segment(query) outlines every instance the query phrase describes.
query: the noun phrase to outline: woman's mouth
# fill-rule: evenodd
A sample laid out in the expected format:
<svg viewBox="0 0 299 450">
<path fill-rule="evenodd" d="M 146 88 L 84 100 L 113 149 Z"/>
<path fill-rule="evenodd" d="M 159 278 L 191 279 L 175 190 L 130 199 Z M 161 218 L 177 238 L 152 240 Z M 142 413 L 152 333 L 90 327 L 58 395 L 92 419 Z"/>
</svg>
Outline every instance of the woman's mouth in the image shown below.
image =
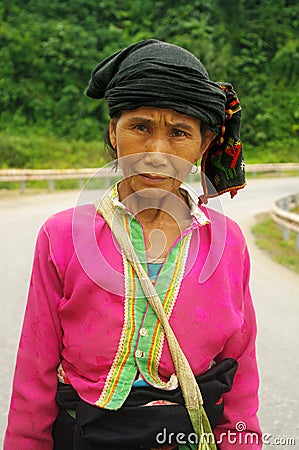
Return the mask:
<svg viewBox="0 0 299 450">
<path fill-rule="evenodd" d="M 138 173 L 140 174 L 136 174 L 146 181 L 150 183 L 157 183 L 162 182 L 168 179 L 168 177 L 157 174 L 143 173 Z"/>
</svg>

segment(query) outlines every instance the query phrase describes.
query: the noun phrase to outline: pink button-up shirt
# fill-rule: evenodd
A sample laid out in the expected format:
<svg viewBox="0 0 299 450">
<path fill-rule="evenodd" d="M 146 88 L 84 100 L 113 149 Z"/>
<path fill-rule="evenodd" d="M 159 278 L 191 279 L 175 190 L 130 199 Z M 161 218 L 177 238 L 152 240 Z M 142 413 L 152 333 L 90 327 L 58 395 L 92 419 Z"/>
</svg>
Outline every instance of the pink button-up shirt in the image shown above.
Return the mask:
<svg viewBox="0 0 299 450">
<path fill-rule="evenodd" d="M 76 208 L 63 211 L 49 218 L 41 229 L 37 240 L 27 305 L 17 358 L 7 432 L 5 437 L 4 450 L 53 450 L 52 427 L 58 413 L 55 397 L 57 386 L 57 368 L 61 364 L 71 383 L 82 399 L 94 405 L 101 396 L 119 348 L 123 328 L 128 318 L 124 312 L 125 295 L 124 261 L 107 225 L 93 205 L 84 205 Z M 189 231 L 192 235 L 183 277 L 169 320 L 172 327 L 195 375 L 199 375 L 208 369 L 213 360 L 218 361 L 228 357 L 237 359 L 239 365 L 231 392 L 224 394 L 224 417 L 214 432 L 221 450 L 249 448 L 254 449 L 261 448 L 259 423 L 256 415 L 258 406 L 258 376 L 255 351 L 256 325 L 255 316 L 249 289 L 249 260 L 245 240 L 237 224 L 215 211 L 204 209 L 211 222 L 206 225 L 195 217 Z M 158 365 L 159 375 L 166 383 L 175 371 L 167 343 L 164 342 Z M 244 422 L 246 430 L 236 430 L 237 422 Z M 130 348 L 138 355 L 139 348 Z"/>
</svg>

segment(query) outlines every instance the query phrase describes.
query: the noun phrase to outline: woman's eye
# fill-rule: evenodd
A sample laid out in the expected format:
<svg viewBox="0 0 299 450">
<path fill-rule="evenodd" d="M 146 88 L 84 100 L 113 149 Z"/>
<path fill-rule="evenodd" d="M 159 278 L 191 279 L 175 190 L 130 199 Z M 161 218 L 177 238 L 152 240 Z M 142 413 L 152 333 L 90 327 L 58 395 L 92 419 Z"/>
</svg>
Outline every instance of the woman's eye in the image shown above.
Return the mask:
<svg viewBox="0 0 299 450">
<path fill-rule="evenodd" d="M 146 125 L 142 124 L 136 124 L 134 128 L 139 131 L 143 132 L 147 131 L 147 129 Z"/>
<path fill-rule="evenodd" d="M 182 130 L 178 129 L 174 129 L 176 130 L 173 130 L 172 135 L 176 137 L 182 137 L 186 136 L 186 132 Z"/>
</svg>

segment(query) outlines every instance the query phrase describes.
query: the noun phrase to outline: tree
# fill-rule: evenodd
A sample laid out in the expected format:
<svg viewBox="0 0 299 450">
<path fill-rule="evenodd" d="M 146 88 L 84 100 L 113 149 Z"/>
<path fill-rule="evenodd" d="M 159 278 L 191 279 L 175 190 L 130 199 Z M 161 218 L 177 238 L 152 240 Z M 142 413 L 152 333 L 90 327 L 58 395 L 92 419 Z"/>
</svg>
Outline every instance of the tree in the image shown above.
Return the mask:
<svg viewBox="0 0 299 450">
<path fill-rule="evenodd" d="M 12 0 L 0 6 L 0 53 L 2 70 L 0 81 L 1 104 L 0 115 L 0 130 L 13 134 L 29 134 L 35 130 L 66 138 L 91 140 L 97 139 L 108 118 L 103 102 L 90 100 L 83 95 L 92 69 L 101 59 L 140 39 L 156 38 L 180 45 L 194 53 L 203 61 L 212 79 L 232 82 L 238 92 L 243 109 L 243 137 L 252 148 L 269 145 L 273 142 L 280 149 L 288 140 L 297 138 L 298 128 L 298 70 L 299 66 L 298 49 L 298 28 L 299 6 L 297 0 L 208 0 L 195 0 L 189 4 L 182 0 L 136 0 L 129 2 L 125 0 L 54 0 L 48 3 L 41 0 Z"/>
</svg>

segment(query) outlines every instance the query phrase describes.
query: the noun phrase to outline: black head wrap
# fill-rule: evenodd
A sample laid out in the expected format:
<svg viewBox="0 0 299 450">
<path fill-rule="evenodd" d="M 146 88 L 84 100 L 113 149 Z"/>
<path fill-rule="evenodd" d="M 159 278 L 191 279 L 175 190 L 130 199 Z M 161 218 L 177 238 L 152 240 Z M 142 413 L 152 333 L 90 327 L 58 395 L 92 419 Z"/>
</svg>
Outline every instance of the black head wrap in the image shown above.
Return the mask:
<svg viewBox="0 0 299 450">
<path fill-rule="evenodd" d="M 86 93 L 89 97 L 97 99 L 106 98 L 110 117 L 121 111 L 135 109 L 141 106 L 149 106 L 173 109 L 178 112 L 201 120 L 214 134 L 221 136 L 213 147 L 212 153 L 215 161 L 216 147 L 223 146 L 223 141 L 228 142 L 228 126 L 224 133 L 224 124 L 232 114 L 226 112 L 232 109 L 227 106 L 228 92 L 235 94 L 231 86 L 217 83 L 210 80 L 207 72 L 201 61 L 188 51 L 180 47 L 153 39 L 149 39 L 134 44 L 110 56 L 97 65 L 93 71 Z M 206 170 L 206 177 L 212 180 L 210 184 L 204 177 L 204 198 L 215 194 L 215 188 L 218 193 L 243 187 L 245 181 L 240 185 L 239 179 L 235 184 L 230 173 L 229 186 L 226 182 L 227 173 L 220 171 L 221 181 L 215 184 L 214 172 L 219 177 L 219 167 L 209 163 L 209 151 L 207 151 L 202 170 Z M 232 128 L 235 135 L 233 138 L 239 139 L 239 129 Z M 227 158 L 220 164 L 228 164 Z M 239 171 L 234 166 L 235 174 Z"/>
</svg>

